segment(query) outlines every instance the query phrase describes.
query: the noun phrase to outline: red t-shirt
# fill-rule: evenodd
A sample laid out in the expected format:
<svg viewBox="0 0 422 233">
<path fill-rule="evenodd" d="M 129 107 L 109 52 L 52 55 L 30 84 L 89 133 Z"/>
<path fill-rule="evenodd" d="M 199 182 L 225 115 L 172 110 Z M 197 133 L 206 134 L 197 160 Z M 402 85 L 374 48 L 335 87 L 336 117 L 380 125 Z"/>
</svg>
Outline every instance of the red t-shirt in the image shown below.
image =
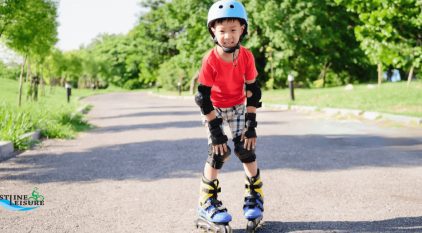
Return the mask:
<svg viewBox="0 0 422 233">
<path fill-rule="evenodd" d="M 211 92 L 211 100 L 214 106 L 221 108 L 228 108 L 245 102 L 245 92 L 244 90 L 245 80 L 252 80 L 256 78 L 258 74 L 256 68 L 253 54 L 247 49 L 241 46 L 237 60 L 237 65 L 235 66 L 232 61 L 230 62 L 224 61 L 218 54 L 215 47 L 203 58 L 202 65 L 199 75 L 199 83 L 206 86 L 212 87 Z"/>
</svg>

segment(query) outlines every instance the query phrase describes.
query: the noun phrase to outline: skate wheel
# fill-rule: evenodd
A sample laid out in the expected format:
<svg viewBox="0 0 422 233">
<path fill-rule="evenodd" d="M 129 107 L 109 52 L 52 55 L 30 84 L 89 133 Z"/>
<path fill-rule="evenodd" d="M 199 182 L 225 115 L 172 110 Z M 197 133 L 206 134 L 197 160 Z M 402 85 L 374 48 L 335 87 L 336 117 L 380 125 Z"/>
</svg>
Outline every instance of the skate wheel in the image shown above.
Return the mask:
<svg viewBox="0 0 422 233">
<path fill-rule="evenodd" d="M 247 233 L 254 233 L 255 231 L 256 226 L 254 222 L 252 221 L 248 221 L 247 225 L 246 230 Z"/>
</svg>

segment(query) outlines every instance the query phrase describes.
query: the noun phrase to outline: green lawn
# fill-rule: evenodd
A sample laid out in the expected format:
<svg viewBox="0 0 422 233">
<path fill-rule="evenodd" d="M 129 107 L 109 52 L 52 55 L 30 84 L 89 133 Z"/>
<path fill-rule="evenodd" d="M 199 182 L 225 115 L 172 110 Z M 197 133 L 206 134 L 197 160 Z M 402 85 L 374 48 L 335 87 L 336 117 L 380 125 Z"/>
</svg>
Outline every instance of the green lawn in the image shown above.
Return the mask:
<svg viewBox="0 0 422 233">
<path fill-rule="evenodd" d="M 305 105 L 309 106 L 356 109 L 411 116 L 422 117 L 422 81 L 413 81 L 408 88 L 407 82 L 391 83 L 384 83 L 380 86 L 372 85 L 368 88 L 367 84 L 354 85 L 352 90 L 346 91 L 344 87 L 325 88 L 315 89 L 295 89 L 295 101 L 290 101 L 290 94 L 289 89 L 276 90 L 270 91 L 263 91 L 262 98 L 263 103 L 272 104 Z M 154 94 L 169 95 L 179 95 L 174 91 L 170 91 L 150 89 Z M 183 92 L 182 96 L 191 95 L 187 92 Z"/>
<path fill-rule="evenodd" d="M 338 108 L 357 109 L 403 115 L 422 117 L 422 81 L 412 82 L 409 87 L 405 82 L 395 83 L 384 83 L 380 86 L 372 85 L 369 88 L 368 85 L 354 85 L 352 90 L 345 90 L 345 87 L 341 87 L 318 89 L 295 89 L 295 101 L 290 101 L 290 94 L 289 89 L 269 91 L 265 91 L 263 95 L 263 100 L 265 103 L 298 105 L 305 105 L 321 107 L 329 107 Z"/>
<path fill-rule="evenodd" d="M 121 89 L 113 88 L 105 90 L 98 90 L 96 91 L 84 89 L 72 89 L 72 95 L 70 103 L 67 103 L 66 92 L 63 87 L 52 87 L 46 86 L 44 91 L 40 88 L 38 101 L 29 100 L 26 95 L 28 88 L 25 84 L 22 97 L 22 106 L 18 108 L 18 82 L 14 80 L 0 78 L 0 140 L 5 140 L 12 141 L 17 148 L 21 149 L 27 147 L 26 143 L 18 138 L 24 133 L 32 131 L 36 129 L 40 129 L 43 136 L 51 138 L 73 138 L 77 132 L 84 130 L 90 127 L 80 114 L 73 114 L 81 106 L 80 99 L 90 95 L 118 91 L 122 91 Z"/>
</svg>

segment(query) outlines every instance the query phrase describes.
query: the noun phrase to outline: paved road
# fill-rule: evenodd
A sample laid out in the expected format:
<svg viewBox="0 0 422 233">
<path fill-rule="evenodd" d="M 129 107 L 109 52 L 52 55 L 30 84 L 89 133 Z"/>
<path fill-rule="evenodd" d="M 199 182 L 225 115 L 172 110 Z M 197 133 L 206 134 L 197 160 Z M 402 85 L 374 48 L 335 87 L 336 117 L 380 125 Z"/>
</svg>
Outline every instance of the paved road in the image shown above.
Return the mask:
<svg viewBox="0 0 422 233">
<path fill-rule="evenodd" d="M 134 92 L 122 94 L 112 94 L 90 97 L 85 101 L 95 106 L 88 116 L 91 123 L 97 126 L 94 130 L 83 133 L 73 140 L 48 140 L 36 149 L 22 153 L 17 157 L 0 163 L 0 195 L 11 194 L 30 195 L 35 186 L 45 198 L 45 205 L 33 211 L 23 212 L 10 211 L 0 206 L 0 232 L 197 232 L 193 227 L 200 178 L 206 155 L 205 128 L 201 125 L 199 112 L 192 100 L 169 100 Z M 265 223 L 259 232 L 422 232 L 422 130 L 414 128 L 389 128 L 366 122 L 328 119 L 318 115 L 260 109 L 258 115 L 259 124 L 257 153 L 264 183 L 265 201 Z M 222 186 L 222 200 L 234 217 L 232 224 L 235 233 L 244 232 L 245 221 L 242 217 L 243 171 L 240 163 L 234 155 L 224 167 L 220 178 Z"/>
</svg>

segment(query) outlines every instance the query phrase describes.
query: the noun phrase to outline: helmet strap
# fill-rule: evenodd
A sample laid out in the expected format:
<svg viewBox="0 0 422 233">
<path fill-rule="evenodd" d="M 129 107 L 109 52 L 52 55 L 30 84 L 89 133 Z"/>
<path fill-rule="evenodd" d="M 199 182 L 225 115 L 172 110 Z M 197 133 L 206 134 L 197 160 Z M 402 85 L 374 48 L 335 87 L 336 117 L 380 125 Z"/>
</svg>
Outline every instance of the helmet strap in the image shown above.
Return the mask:
<svg viewBox="0 0 422 233">
<path fill-rule="evenodd" d="M 213 39 L 214 43 L 221 47 L 225 53 L 233 53 L 238 49 L 240 48 L 240 41 L 233 47 L 224 47 L 218 43 L 217 39 L 215 38 L 217 37 L 213 37 Z"/>
</svg>

